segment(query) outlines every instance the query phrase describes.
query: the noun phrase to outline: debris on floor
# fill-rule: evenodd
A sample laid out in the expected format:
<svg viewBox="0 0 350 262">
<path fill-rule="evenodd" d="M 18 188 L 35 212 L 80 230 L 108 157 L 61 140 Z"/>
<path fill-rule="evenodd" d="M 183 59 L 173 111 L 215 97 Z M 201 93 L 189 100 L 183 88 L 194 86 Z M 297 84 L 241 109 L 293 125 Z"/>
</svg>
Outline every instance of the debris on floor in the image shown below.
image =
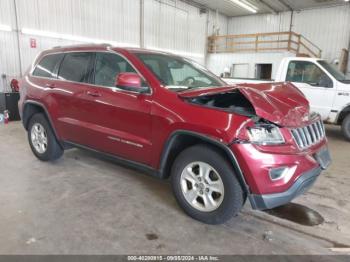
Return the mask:
<svg viewBox="0 0 350 262">
<path fill-rule="evenodd" d="M 272 235 L 273 237 L 273 232 L 271 231 L 266 231 L 263 235 L 263 240 L 270 242 L 274 239 L 273 238 Z"/>
<path fill-rule="evenodd" d="M 147 235 L 146 233 L 146 238 L 149 240 L 154 240 L 158 239 L 158 235 L 157 235 L 153 233 L 148 233 Z"/>
<path fill-rule="evenodd" d="M 30 245 L 31 244 L 36 242 L 36 239 L 32 237 L 33 238 L 28 239 L 26 242 L 26 244 Z"/>
</svg>

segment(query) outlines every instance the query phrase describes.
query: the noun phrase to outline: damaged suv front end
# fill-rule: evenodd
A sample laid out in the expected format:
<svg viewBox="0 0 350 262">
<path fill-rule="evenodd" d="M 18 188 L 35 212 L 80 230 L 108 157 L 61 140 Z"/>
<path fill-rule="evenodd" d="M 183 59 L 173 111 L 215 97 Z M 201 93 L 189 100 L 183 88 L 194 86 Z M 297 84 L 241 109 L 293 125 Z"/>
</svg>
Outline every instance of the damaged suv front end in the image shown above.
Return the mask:
<svg viewBox="0 0 350 262">
<path fill-rule="evenodd" d="M 274 84 L 248 85 L 247 84 L 222 88 L 184 92 L 180 94 L 187 102 L 213 109 L 222 110 L 230 114 L 245 116 L 232 134 L 231 141 L 228 146 L 236 158 L 249 191 L 247 195 L 254 209 L 270 209 L 287 203 L 310 188 L 322 171 L 327 168 L 331 161 L 328 149 L 324 126 L 319 115 L 310 113 L 308 102 L 298 89 L 288 83 L 276 83 Z"/>
</svg>

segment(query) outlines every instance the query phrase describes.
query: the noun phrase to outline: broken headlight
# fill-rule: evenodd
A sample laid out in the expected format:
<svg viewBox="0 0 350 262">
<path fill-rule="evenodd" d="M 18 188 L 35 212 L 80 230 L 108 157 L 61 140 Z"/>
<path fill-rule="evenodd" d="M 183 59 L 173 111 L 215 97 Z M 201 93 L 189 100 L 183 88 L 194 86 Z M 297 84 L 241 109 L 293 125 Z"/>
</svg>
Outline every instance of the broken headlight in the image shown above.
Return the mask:
<svg viewBox="0 0 350 262">
<path fill-rule="evenodd" d="M 255 144 L 264 145 L 276 145 L 285 143 L 284 137 L 283 136 L 280 131 L 280 130 L 277 126 L 271 125 L 257 125 L 259 126 L 249 127 L 248 130 L 248 134 L 250 142 Z"/>
</svg>

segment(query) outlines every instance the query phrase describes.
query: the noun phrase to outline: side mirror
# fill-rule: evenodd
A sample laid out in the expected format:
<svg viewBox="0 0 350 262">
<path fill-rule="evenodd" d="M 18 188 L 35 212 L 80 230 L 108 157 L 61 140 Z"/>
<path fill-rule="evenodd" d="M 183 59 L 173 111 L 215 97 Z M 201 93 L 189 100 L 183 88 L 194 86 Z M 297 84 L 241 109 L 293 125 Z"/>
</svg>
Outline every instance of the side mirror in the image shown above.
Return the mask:
<svg viewBox="0 0 350 262">
<path fill-rule="evenodd" d="M 143 87 L 142 84 L 142 80 L 140 76 L 136 73 L 135 73 L 123 72 L 125 73 L 121 73 L 116 76 L 115 86 L 118 88 L 129 91 L 141 93 L 145 93 L 150 89 L 147 87 Z"/>
</svg>

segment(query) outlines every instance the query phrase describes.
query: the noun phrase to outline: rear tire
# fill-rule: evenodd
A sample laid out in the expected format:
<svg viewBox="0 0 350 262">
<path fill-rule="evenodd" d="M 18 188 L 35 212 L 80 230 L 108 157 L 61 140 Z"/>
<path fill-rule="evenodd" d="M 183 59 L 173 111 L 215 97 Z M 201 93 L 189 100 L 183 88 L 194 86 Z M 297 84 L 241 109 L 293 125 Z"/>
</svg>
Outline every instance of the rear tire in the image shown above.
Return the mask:
<svg viewBox="0 0 350 262">
<path fill-rule="evenodd" d="M 209 146 L 201 145 L 197 145 L 184 150 L 176 159 L 172 167 L 171 174 L 171 181 L 174 194 L 178 203 L 188 215 L 195 219 L 208 224 L 219 224 L 228 220 L 239 213 L 243 205 L 245 197 L 243 191 L 231 165 L 219 152 Z"/>
<path fill-rule="evenodd" d="M 61 157 L 64 151 L 58 142 L 49 123 L 46 118 L 44 114 L 38 113 L 31 117 L 28 127 L 28 140 L 32 151 L 37 158 L 42 161 L 52 161 L 57 159 Z"/>
<path fill-rule="evenodd" d="M 350 141 L 350 114 L 348 114 L 345 118 L 342 123 L 342 132 L 345 138 L 349 141 Z"/>
</svg>

